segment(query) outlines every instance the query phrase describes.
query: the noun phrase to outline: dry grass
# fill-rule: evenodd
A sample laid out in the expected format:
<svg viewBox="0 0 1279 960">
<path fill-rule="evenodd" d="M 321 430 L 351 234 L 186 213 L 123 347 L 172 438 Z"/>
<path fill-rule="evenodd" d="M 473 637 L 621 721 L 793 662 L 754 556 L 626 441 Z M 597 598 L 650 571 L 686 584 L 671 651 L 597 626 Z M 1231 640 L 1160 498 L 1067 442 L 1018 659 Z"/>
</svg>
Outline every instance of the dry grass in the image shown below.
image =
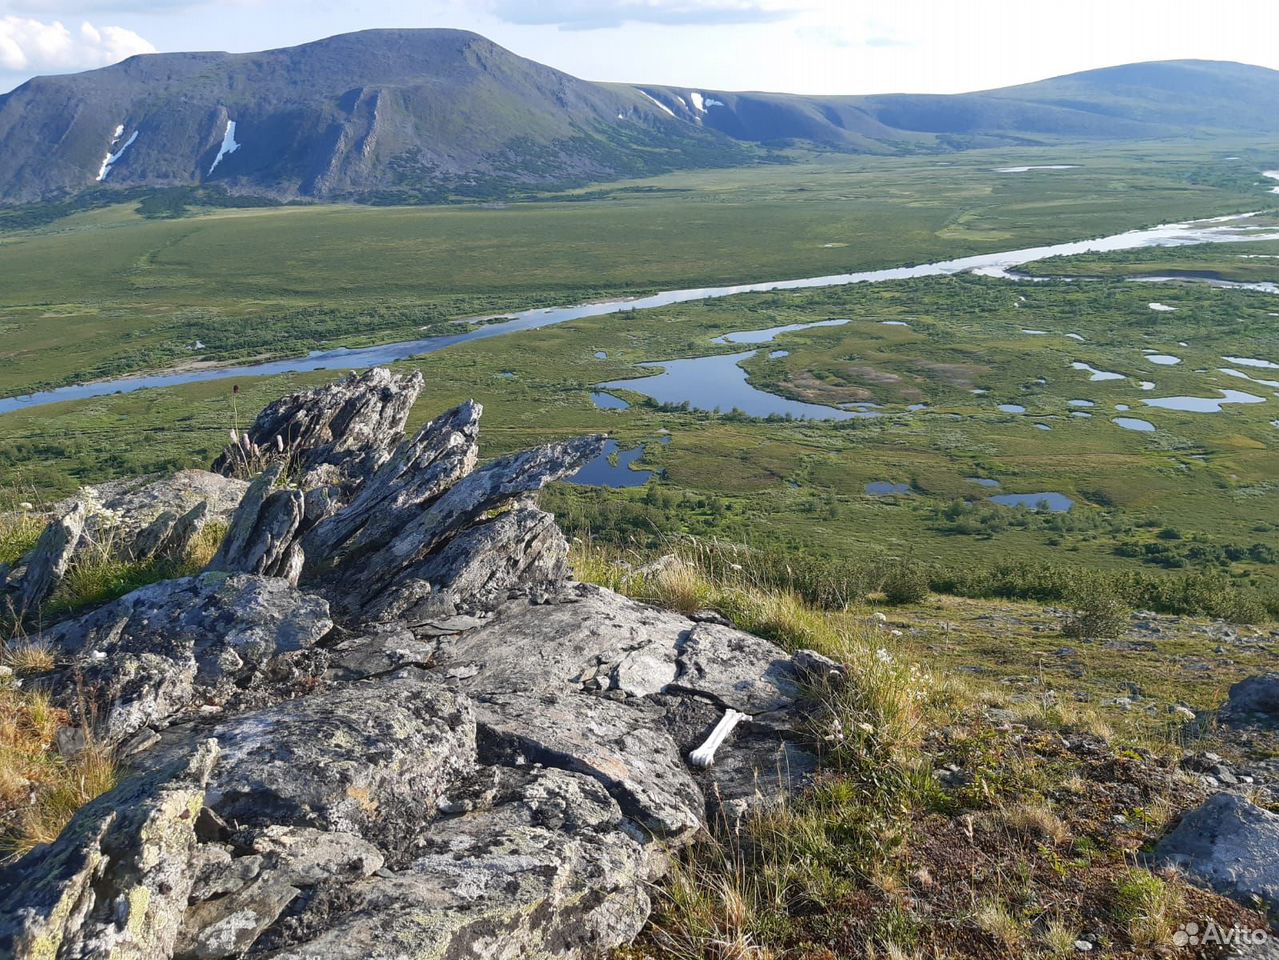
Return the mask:
<svg viewBox="0 0 1279 960">
<path fill-rule="evenodd" d="M 52 705 L 46 695 L 38 691 L 26 691 L 9 682 L 0 686 L 0 856 L 20 856 L 39 844 L 53 841 L 78 808 L 115 785 L 116 769 L 110 753 L 92 744 L 74 759 L 59 757 L 55 747 L 57 731 L 69 721 L 66 713 Z"/>
<path fill-rule="evenodd" d="M 1076 930 L 1059 920 L 1051 920 L 1045 926 L 1040 935 L 1041 946 L 1048 956 L 1062 960 L 1076 955 L 1075 943 L 1079 940 L 1080 936 Z"/>
<path fill-rule="evenodd" d="M 656 889 L 654 915 L 628 957 L 715 960 L 758 957 L 1073 956 L 1080 930 L 1095 931 L 1124 958 L 1149 955 L 1152 946 L 1165 942 L 1191 903 L 1178 885 L 1129 866 L 1137 835 L 1157 835 L 1174 805 L 1161 798 L 1171 782 L 1154 770 L 1101 760 L 1082 762 L 1059 733 L 1069 729 L 1104 751 L 1111 732 L 1092 709 L 1053 696 L 1041 677 L 1042 695 L 1021 704 L 962 675 L 931 675 L 905 657 L 888 628 L 853 610 L 816 608 L 773 570 L 762 576 L 724 551 L 708 558 L 694 546 L 655 566 L 578 542 L 572 559 L 578 576 L 640 600 L 685 611 L 712 609 L 788 651 L 811 648 L 846 666 L 847 675 L 809 687 L 810 745 L 816 747 L 823 769 L 802 792 L 716 832 L 681 854 L 668 881 Z M 1142 806 L 1124 806 L 1124 826 L 1116 827 L 1110 782 L 1115 778 L 1140 792 Z M 983 706 L 998 703 L 1016 710 L 1015 732 L 995 727 L 981 715 Z M 1207 909 L 1225 916 L 1233 906 L 1216 904 Z"/>
<path fill-rule="evenodd" d="M 117 770 L 110 752 L 92 743 L 74 757 L 61 757 L 56 748 L 56 733 L 71 720 L 66 712 L 52 705 L 46 694 L 0 679 L 0 857 L 20 856 L 36 845 L 53 841 L 80 806 L 114 786 Z M 196 573 L 208 563 L 225 535 L 225 524 L 208 524 L 180 559 L 161 559 L 140 563 L 125 560 L 110 531 L 80 550 L 47 608 L 53 614 L 108 601 L 149 582 Z M 47 645 L 18 636 L 0 646 L 0 662 L 18 678 L 48 672 L 56 666 L 55 654 Z M 25 513 L 0 516 L 0 551 L 25 541 L 34 542 L 46 520 Z"/>
<path fill-rule="evenodd" d="M 13 504 L 13 508 L 0 513 L 0 564 L 13 564 L 34 546 L 47 523 L 47 517 L 30 509 L 26 509 L 29 504 Z"/>
<path fill-rule="evenodd" d="M 995 900 L 986 900 L 979 905 L 973 914 L 973 921 L 978 928 L 989 935 L 1010 951 L 1016 951 L 1024 945 L 1028 931 L 1028 924 L 1003 904 Z"/>
<path fill-rule="evenodd" d="M 992 828 L 1005 830 L 1014 836 L 1036 843 L 1057 847 L 1070 840 L 1070 832 L 1061 818 L 1042 802 L 1028 801 L 1001 807 L 986 814 L 983 820 Z"/>
</svg>

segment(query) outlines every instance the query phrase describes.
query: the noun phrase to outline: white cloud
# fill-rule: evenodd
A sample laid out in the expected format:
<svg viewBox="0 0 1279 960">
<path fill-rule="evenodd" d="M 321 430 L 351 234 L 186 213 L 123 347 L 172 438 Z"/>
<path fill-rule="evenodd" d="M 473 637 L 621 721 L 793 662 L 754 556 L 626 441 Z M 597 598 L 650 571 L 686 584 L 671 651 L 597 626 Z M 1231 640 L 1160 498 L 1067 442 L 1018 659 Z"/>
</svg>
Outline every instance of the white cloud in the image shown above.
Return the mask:
<svg viewBox="0 0 1279 960">
<path fill-rule="evenodd" d="M 59 21 L 48 22 L 13 16 L 0 17 L 0 69 L 25 73 L 60 72 L 93 68 L 116 62 L 136 54 L 156 52 L 153 45 L 133 31 L 117 26 L 96 26 L 86 21 L 73 31 Z"/>
</svg>

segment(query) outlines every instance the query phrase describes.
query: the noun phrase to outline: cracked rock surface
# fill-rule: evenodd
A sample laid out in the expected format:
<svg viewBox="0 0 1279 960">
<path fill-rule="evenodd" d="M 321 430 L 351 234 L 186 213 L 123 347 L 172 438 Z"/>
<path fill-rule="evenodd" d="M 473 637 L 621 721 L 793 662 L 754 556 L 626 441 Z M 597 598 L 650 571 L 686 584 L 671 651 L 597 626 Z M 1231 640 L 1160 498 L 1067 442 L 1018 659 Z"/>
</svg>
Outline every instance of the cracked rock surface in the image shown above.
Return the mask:
<svg viewBox="0 0 1279 960">
<path fill-rule="evenodd" d="M 228 518 L 230 531 L 209 572 L 152 585 L 45 630 L 62 664 L 40 682 L 78 719 L 59 741 L 71 752 L 91 736 L 117 746 L 128 767 L 120 785 L 80 811 L 59 838 L 0 872 L 0 955 L 24 958 L 456 958 L 591 957 L 633 939 L 649 915 L 649 891 L 677 848 L 719 819 L 780 798 L 815 768 L 804 733 L 805 678 L 841 669 L 807 652 L 790 657 L 769 643 L 720 623 L 662 611 L 571 580 L 564 536 L 532 497 L 598 454 L 602 437 L 556 443 L 477 466 L 480 405 L 468 402 L 401 437 L 420 380 L 374 371 L 271 405 L 247 433 L 260 454 L 283 436 Z M 745 714 L 707 770 L 691 767 L 687 757 L 730 709 Z"/>
</svg>

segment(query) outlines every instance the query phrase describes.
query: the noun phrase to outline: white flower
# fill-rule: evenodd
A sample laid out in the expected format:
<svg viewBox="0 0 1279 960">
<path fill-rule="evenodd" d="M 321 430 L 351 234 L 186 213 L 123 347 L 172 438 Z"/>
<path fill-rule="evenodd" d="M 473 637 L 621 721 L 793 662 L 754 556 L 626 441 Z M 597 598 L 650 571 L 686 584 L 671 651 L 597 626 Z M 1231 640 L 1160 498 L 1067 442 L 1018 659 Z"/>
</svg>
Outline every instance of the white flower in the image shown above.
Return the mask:
<svg viewBox="0 0 1279 960">
<path fill-rule="evenodd" d="M 883 664 L 888 664 L 893 662 L 893 659 L 890 653 L 884 648 L 878 648 L 875 655 L 877 661 Z"/>
</svg>

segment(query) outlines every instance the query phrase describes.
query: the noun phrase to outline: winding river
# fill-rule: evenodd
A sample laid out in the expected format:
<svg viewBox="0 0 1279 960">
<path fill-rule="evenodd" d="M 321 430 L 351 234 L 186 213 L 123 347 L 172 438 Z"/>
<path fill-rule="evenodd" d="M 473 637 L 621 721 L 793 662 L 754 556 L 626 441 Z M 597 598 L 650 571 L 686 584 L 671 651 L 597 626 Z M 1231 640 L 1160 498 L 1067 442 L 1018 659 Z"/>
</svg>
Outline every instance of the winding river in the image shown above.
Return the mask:
<svg viewBox="0 0 1279 960">
<path fill-rule="evenodd" d="M 1011 271 L 1028 263 L 1058 256 L 1215 242 L 1240 242 L 1279 239 L 1275 229 L 1237 224 L 1254 213 L 1183 223 L 1175 223 L 1094 239 L 977 255 L 925 264 L 861 272 L 727 286 L 670 290 L 639 298 L 524 311 L 463 333 L 354 349 L 344 348 L 314 352 L 304 357 L 237 366 L 220 366 L 150 375 L 132 376 L 62 387 L 18 397 L 0 399 L 0 414 L 59 402 L 79 400 L 197 382 L 311 371 L 361 369 L 430 354 L 461 343 L 496 337 L 579 319 L 753 292 L 803 289 L 970 273 L 1013 279 Z"/>
</svg>

